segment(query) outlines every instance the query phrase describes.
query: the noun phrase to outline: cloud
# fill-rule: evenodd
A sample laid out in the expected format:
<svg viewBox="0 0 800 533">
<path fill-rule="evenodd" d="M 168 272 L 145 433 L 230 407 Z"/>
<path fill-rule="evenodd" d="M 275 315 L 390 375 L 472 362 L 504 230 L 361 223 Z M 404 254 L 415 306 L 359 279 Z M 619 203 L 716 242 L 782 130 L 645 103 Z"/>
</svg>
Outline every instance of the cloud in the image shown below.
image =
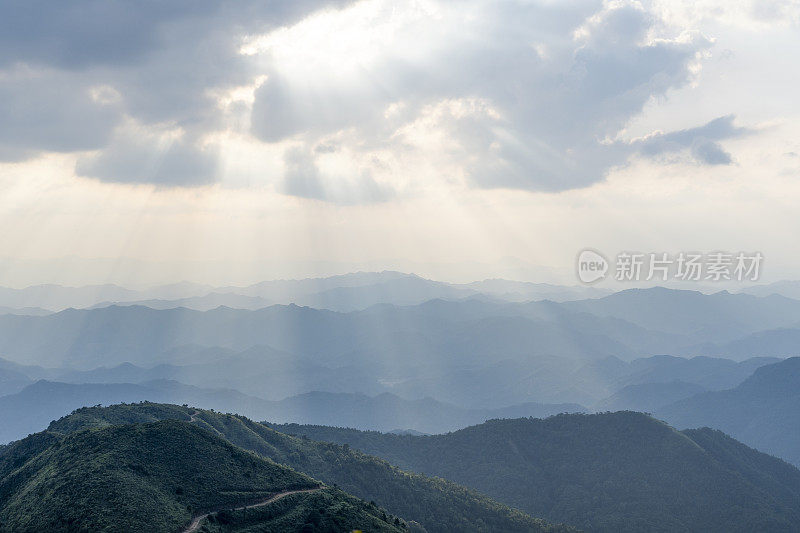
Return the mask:
<svg viewBox="0 0 800 533">
<path fill-rule="evenodd" d="M 732 159 L 719 142 L 745 133 L 732 125 L 732 118 L 627 142 L 616 138 L 648 102 L 692 81 L 699 59 L 713 44 L 702 35 L 670 30 L 658 13 L 635 2 L 494 2 L 482 0 L 430 1 L 399 5 L 388 0 L 305 0 L 282 2 L 200 0 L 107 2 L 88 0 L 56 4 L 14 0 L 0 5 L 0 160 L 21 160 L 45 151 L 79 152 L 77 173 L 104 181 L 190 187 L 218 181 L 225 154 L 218 142 L 228 131 L 283 153 L 284 175 L 264 177 L 285 194 L 342 203 L 385 201 L 428 180 L 441 179 L 471 187 L 556 191 L 589 186 L 636 153 L 654 158 L 684 150 L 699 164 L 729 164 Z M 239 91 L 235 105 L 221 103 Z"/>
<path fill-rule="evenodd" d="M 653 156 L 670 150 L 690 148 L 695 159 L 702 164 L 725 164 L 731 160 L 715 141 L 735 134 L 716 131 L 712 122 L 705 130 L 668 133 L 644 147 L 613 140 L 647 102 L 691 81 L 698 58 L 712 43 L 700 34 L 682 34 L 678 37 L 659 36 L 660 20 L 636 3 L 491 3 L 467 1 L 438 5 L 436 10 L 389 23 L 380 8 L 353 17 L 387 39 L 363 42 L 376 51 L 343 76 L 345 49 L 338 61 L 311 63 L 316 55 L 304 55 L 302 41 L 325 58 L 325 50 L 336 47 L 310 31 L 308 20 L 272 39 L 264 54 L 270 63 L 270 79 L 256 92 L 252 118 L 252 133 L 269 144 L 294 139 L 324 143 L 327 137 L 346 131 L 367 162 L 371 151 L 402 151 L 404 164 L 418 158 L 417 164 L 458 169 L 468 186 L 555 191 L 587 186 L 603 179 L 610 168 L 622 164 L 635 152 Z M 399 40 L 412 35 L 416 41 L 403 43 L 409 50 L 398 54 Z M 451 103 L 482 102 L 479 106 L 464 105 L 455 110 Z M 342 20 L 328 18 L 333 34 Z M 409 134 L 422 123 L 428 134 Z M 442 143 L 437 151 L 429 145 L 434 136 Z"/>
<path fill-rule="evenodd" d="M 304 198 L 323 199 L 325 195 L 323 184 L 320 175 L 319 171 L 312 157 L 300 149 L 295 148 L 286 151 L 285 155 L 286 171 L 284 178 L 283 191 L 287 194 Z"/>
<path fill-rule="evenodd" d="M 68 152 L 93 149 L 106 143 L 120 118 L 120 108 L 112 102 L 95 100 L 89 87 L 78 81 L 57 71 L 33 72 L 19 67 L 0 76 L 0 156 L 4 155 L 6 160 L 22 160 L 39 150 L 58 152 Z"/>
<path fill-rule="evenodd" d="M 359 204 L 384 202 L 396 196 L 396 192 L 392 188 L 377 182 L 367 170 L 353 178 L 349 178 L 341 176 L 323 176 L 311 151 L 301 147 L 294 147 L 287 150 L 285 154 L 286 170 L 280 190 L 285 194 L 305 198 L 329 201 L 341 204 Z"/>
<path fill-rule="evenodd" d="M 217 155 L 213 147 L 201 147 L 194 143 L 179 131 L 171 130 L 155 131 L 130 123 L 122 127 L 110 144 L 96 154 L 82 157 L 78 161 L 76 172 L 80 175 L 99 179 L 104 181 L 122 183 L 148 183 L 163 186 L 198 186 L 214 182 L 217 174 Z"/>
<path fill-rule="evenodd" d="M 643 155 L 654 156 L 669 153 L 679 152 L 688 149 L 697 163 L 711 165 L 727 165 L 732 163 L 732 157 L 719 145 L 718 141 L 728 139 L 735 138 L 752 133 L 751 129 L 734 126 L 734 115 L 728 115 L 713 120 L 702 126 L 666 133 L 657 133 L 631 143 L 631 148 L 637 148 Z"/>
<path fill-rule="evenodd" d="M 226 117 L 218 102 L 217 94 L 251 82 L 256 74 L 252 62 L 239 52 L 245 36 L 294 23 L 320 8 L 343 6 L 350 0 L 302 0 L 295 2 L 263 2 L 249 0 L 233 3 L 219 0 L 135 1 L 78 0 L 74 2 L 47 2 L 40 0 L 0 2 L 0 160 L 21 160 L 48 151 L 71 152 L 108 150 L 80 163 L 78 172 L 104 180 L 150 182 L 162 185 L 202 185 L 215 178 L 202 170 L 209 167 L 208 150 L 200 148 L 203 137 L 224 129 Z M 131 154 L 145 155 L 146 143 L 127 138 L 120 129 L 130 120 L 153 130 L 180 129 L 186 137 L 166 151 L 144 159 L 160 158 L 162 171 L 150 171 L 134 175 L 132 169 L 145 169 L 146 164 L 131 164 Z"/>
<path fill-rule="evenodd" d="M 101 0 L 75 0 L 68 2 L 54 2 L 46 0 L 6 0 L 0 8 L 0 67 L 17 63 L 40 65 L 69 69 L 81 69 L 101 65 L 116 67 L 128 65 L 146 66 L 149 60 L 176 45 L 176 37 L 184 37 L 182 30 L 187 27 L 195 30 L 195 40 L 188 44 L 202 44 L 217 35 L 224 41 L 240 36 L 235 30 L 251 32 L 293 23 L 322 7 L 341 7 L 351 0 L 299 0 L 267 3 L 254 0 L 242 0 L 234 4 L 220 0 L 174 0 L 167 2 L 156 0 L 123 0 L 112 2 Z M 214 53 L 207 49 L 203 53 Z"/>
</svg>

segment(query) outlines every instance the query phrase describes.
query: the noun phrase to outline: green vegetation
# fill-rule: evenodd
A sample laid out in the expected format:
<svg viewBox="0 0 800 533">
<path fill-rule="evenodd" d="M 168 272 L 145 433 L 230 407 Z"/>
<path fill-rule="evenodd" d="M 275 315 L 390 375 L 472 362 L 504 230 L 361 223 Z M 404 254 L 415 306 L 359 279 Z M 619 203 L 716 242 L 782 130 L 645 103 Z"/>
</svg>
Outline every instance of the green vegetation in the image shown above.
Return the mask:
<svg viewBox="0 0 800 533">
<path fill-rule="evenodd" d="M 642 413 L 622 412 L 597 415 L 560 415 L 546 419 L 495 420 L 445 435 L 405 436 L 318 426 L 275 426 L 279 430 L 346 445 L 384 458 L 402 468 L 441 477 L 472 487 L 503 502 L 549 520 L 563 522 L 586 530 L 619 531 L 796 531 L 800 520 L 800 471 L 783 461 L 753 450 L 720 432 L 705 429 L 680 432 Z"/>
<path fill-rule="evenodd" d="M 373 501 L 390 512 L 421 524 L 429 533 L 466 531 L 473 532 L 509 532 L 564 531 L 569 528 L 550 525 L 449 481 L 405 472 L 382 460 L 344 446 L 289 436 L 242 417 L 177 406 L 144 403 L 79 409 L 71 415 L 51 424 L 49 431 L 65 433 L 91 427 L 152 421 L 159 418 L 183 420 L 192 419 L 195 424 L 225 438 L 235 445 L 314 477 L 367 501 Z"/>
<path fill-rule="evenodd" d="M 119 425 L 156 422 L 163 420 L 179 420 L 190 421 L 193 410 L 186 407 L 164 404 L 157 404 L 149 402 L 143 402 L 136 404 L 123 404 L 105 409 L 97 407 L 78 409 L 68 416 L 53 422 L 48 426 L 48 431 L 66 434 L 85 429 Z"/>
<path fill-rule="evenodd" d="M 319 482 L 240 448 L 206 430 L 183 421 L 167 420 L 143 424 L 109 425 L 67 433 L 43 432 L 9 445 L 0 456 L 0 532 L 84 531 L 138 531 L 171 532 L 182 530 L 195 515 L 213 513 L 201 522 L 200 531 L 236 532 L 257 531 L 279 531 L 336 532 L 360 529 L 382 533 L 397 533 L 408 530 L 405 522 L 374 505 L 368 504 L 335 488 L 288 495 L 266 505 L 238 510 L 234 508 L 255 504 L 287 491 L 319 488 Z M 163 414 L 169 410 L 150 405 L 151 412 Z"/>
<path fill-rule="evenodd" d="M 329 532 L 347 532 L 358 530 L 379 533 L 396 533 L 409 531 L 406 525 L 400 518 L 389 515 L 374 505 L 370 505 L 335 488 L 326 488 L 318 492 L 290 495 L 267 506 L 235 511 L 222 511 L 208 518 L 198 531 L 213 533 L 252 533 L 268 531 L 300 531 L 304 533 Z"/>
<path fill-rule="evenodd" d="M 195 512 L 227 507 L 257 501 L 277 492 L 320 486 L 315 480 L 252 454 L 185 422 L 165 421 L 150 424 L 117 426 L 81 431 L 63 437 L 52 433 L 37 434 L 15 444 L 0 457 L 0 530 L 7 531 L 174 531 L 187 524 Z"/>
</svg>

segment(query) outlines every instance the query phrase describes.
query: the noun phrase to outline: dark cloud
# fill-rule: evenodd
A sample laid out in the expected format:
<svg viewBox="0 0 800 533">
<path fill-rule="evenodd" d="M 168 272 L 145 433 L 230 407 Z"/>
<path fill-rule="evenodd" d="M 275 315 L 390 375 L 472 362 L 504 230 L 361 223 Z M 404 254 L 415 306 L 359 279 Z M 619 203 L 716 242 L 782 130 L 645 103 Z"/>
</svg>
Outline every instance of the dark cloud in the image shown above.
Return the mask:
<svg viewBox="0 0 800 533">
<path fill-rule="evenodd" d="M 55 0 L 4 0 L 0 5 L 0 66 L 16 63 L 36 64 L 71 69 L 100 65 L 115 67 L 131 64 L 141 64 L 147 57 L 164 52 L 174 41 L 172 33 L 176 26 L 187 25 L 196 29 L 194 43 L 203 42 L 215 29 L 234 38 L 243 32 L 258 31 L 293 23 L 319 8 L 327 6 L 342 7 L 349 0 L 275 0 L 271 1 L 243 0 L 228 2 L 221 0 L 73 0 L 66 2 Z"/>
<path fill-rule="evenodd" d="M 198 186 L 214 182 L 217 174 L 217 155 L 212 147 L 204 149 L 184 139 L 173 139 L 167 134 L 160 136 L 150 136 L 133 131 L 129 131 L 119 136 L 108 146 L 97 154 L 79 159 L 77 170 L 78 174 L 110 182 L 127 183 L 147 183 L 165 186 Z"/>
<path fill-rule="evenodd" d="M 202 12 L 209 9 L 211 2 L 180 0 L 174 2 L 81 0 L 66 2 L 54 0 L 5 0 L 0 8 L 0 66 L 18 63 L 41 65 L 71 69 L 100 64 L 116 65 L 138 61 L 158 47 L 160 29 L 171 21 L 184 17 L 188 11 Z"/>
<path fill-rule="evenodd" d="M 347 4 L 344 0 L 259 1 L 183 0 L 164 2 L 157 0 L 79 0 L 68 2 L 37 0 L 9 0 L 0 3 L 0 160 L 23 160 L 44 151 L 108 150 L 98 155 L 81 159 L 77 172 L 103 180 L 189 186 L 215 180 L 213 155 L 198 145 L 202 136 L 220 129 L 224 120 L 213 93 L 251 82 L 255 74 L 251 62 L 239 53 L 243 37 L 295 22 L 320 8 Z M 166 126 L 186 132 L 184 139 L 166 152 L 146 157 L 143 143 L 115 129 L 132 119 L 144 129 L 159 131 Z M 136 164 L 137 157 L 149 161 L 156 157 L 161 158 L 156 171 L 144 163 Z M 119 96 L 112 103 L 103 97 L 103 91 Z"/>
<path fill-rule="evenodd" d="M 728 165 L 732 163 L 732 159 L 729 153 L 725 152 L 719 144 L 709 139 L 703 138 L 697 138 L 692 144 L 691 149 L 691 153 L 695 159 L 699 162 L 711 165 Z"/>
<path fill-rule="evenodd" d="M 23 159 L 39 150 L 67 152 L 93 149 L 105 144 L 120 118 L 120 106 L 112 102 L 98 100 L 92 97 L 92 90 L 68 76 L 52 71 L 37 73 L 21 69 L 4 74 L 0 79 L 0 157 L 5 154 L 5 159 Z"/>
<path fill-rule="evenodd" d="M 753 132 L 749 129 L 735 126 L 733 115 L 727 115 L 713 120 L 702 126 L 666 133 L 659 133 L 638 141 L 634 141 L 631 145 L 645 155 L 654 156 L 666 153 L 680 152 L 688 149 L 695 161 L 702 164 L 715 165 L 726 165 L 732 162 L 731 156 L 723 150 L 717 141 L 740 137 Z"/>
</svg>

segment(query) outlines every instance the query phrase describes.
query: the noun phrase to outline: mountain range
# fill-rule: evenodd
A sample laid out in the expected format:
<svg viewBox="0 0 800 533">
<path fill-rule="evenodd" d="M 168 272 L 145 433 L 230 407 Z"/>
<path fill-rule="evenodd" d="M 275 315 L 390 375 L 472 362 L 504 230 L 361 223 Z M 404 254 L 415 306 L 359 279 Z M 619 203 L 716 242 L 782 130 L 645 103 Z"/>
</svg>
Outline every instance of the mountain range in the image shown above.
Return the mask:
<svg viewBox="0 0 800 533">
<path fill-rule="evenodd" d="M 722 292 L 708 295 L 697 292 L 655 288 L 644 290 L 632 289 L 597 299 L 559 303 L 547 301 L 522 303 L 497 302 L 472 299 L 455 301 L 431 300 L 411 307 L 384 304 L 346 313 L 289 305 L 276 305 L 254 311 L 221 307 L 203 312 L 183 308 L 156 309 L 140 306 L 116 306 L 85 310 L 70 309 L 46 316 L 0 315 L 0 351 L 6 358 L 30 364 L 84 368 L 128 362 L 144 366 L 170 362 L 169 352 L 187 346 L 243 351 L 261 345 L 291 354 L 295 359 L 311 359 L 322 366 L 370 366 L 394 373 L 425 364 L 452 365 L 487 364 L 504 360 L 555 357 L 589 360 L 613 356 L 625 360 L 657 354 L 705 355 L 703 346 L 736 341 L 756 333 L 800 324 L 800 301 L 777 296 L 760 297 Z M 736 352 L 736 359 L 764 355 L 762 347 L 754 346 L 751 353 Z M 793 347 L 786 346 L 774 356 L 794 356 Z"/>
<path fill-rule="evenodd" d="M 655 415 L 679 428 L 707 426 L 722 430 L 739 440 L 762 451 L 775 455 L 800 466 L 800 358 L 794 357 L 778 363 L 764 366 L 756 370 L 753 375 L 737 386 L 728 390 L 704 392 L 662 407 L 655 411 Z"/>
<path fill-rule="evenodd" d="M 79 435 L 107 428 L 122 428 L 135 433 L 160 422 L 176 423 L 182 428 L 189 425 L 193 431 L 201 431 L 213 442 L 223 439 L 234 449 L 248 450 L 258 457 L 318 480 L 333 488 L 337 487 L 369 502 L 370 514 L 382 513 L 377 506 L 405 519 L 414 531 L 443 532 L 481 532 L 504 531 L 513 532 L 566 531 L 570 528 L 547 524 L 451 482 L 402 471 L 384 461 L 341 446 L 289 436 L 242 417 L 183 406 L 143 403 L 132 405 L 84 408 L 51 424 L 46 432 L 35 435 L 30 439 L 50 439 L 64 435 Z M 0 460 L 10 454 L 18 464 L 18 442 L 0 451 Z M 300 509 L 327 514 L 326 506 L 315 503 Z M 88 457 L 104 456 L 102 446 L 85 450 Z M 350 531 L 346 523 L 320 531 Z M 155 443 L 145 454 L 160 454 L 161 445 Z M 298 531 L 294 528 L 279 529 L 261 526 L 260 530 L 279 531 Z M 224 474 L 211 481 L 211 486 L 225 482 Z M 168 454 L 164 459 L 156 460 L 156 464 L 172 464 Z M 228 497 L 250 497 L 246 494 L 221 494 Z M 170 453 L 182 453 L 172 443 Z M 128 461 L 122 460 L 118 464 L 127 465 Z M 76 469 L 76 475 L 86 470 Z M 249 518 L 233 515 L 239 519 Z M 247 467 L 243 473 L 247 477 Z"/>
<path fill-rule="evenodd" d="M 82 406 L 126 402 L 151 401 L 189 404 L 229 412 L 235 412 L 275 423 L 322 424 L 372 430 L 435 434 L 456 430 L 494 418 L 544 417 L 563 412 L 581 412 L 587 409 L 577 404 L 554 404 L 524 403 L 495 408 L 468 408 L 429 398 L 411 400 L 387 392 L 372 396 L 354 393 L 308 392 L 274 402 L 229 389 L 197 387 L 162 379 L 135 383 L 91 383 L 69 384 L 41 380 L 27 385 L 19 392 L 0 397 L 0 442 L 6 442 L 43 429 L 52 420 Z M 706 358 L 685 359 L 670 357 L 656 357 L 622 364 L 637 370 L 613 382 L 623 385 L 617 392 L 591 406 L 596 411 L 635 410 L 649 412 L 679 428 L 709 427 L 722 430 L 748 445 L 800 465 L 800 422 L 795 415 L 800 409 L 800 357 L 777 362 L 758 360 L 740 363 Z M 685 377 L 693 373 L 696 381 L 677 381 L 675 377 Z M 637 379 L 652 379 L 659 374 L 664 380 L 636 383 Z M 743 374 L 755 369 L 750 377 L 740 378 Z M 581 372 L 588 373 L 597 367 L 588 367 Z"/>
<path fill-rule="evenodd" d="M 420 400 L 406 400 L 388 393 L 372 397 L 361 394 L 313 392 L 276 401 L 265 400 L 228 389 L 205 389 L 165 380 L 150 381 L 139 384 L 122 383 L 100 384 L 69 384 L 39 380 L 17 393 L 0 397 L 0 442 L 8 442 L 45 429 L 52 420 L 57 419 L 80 407 L 145 401 L 193 405 L 225 412 L 233 412 L 261 420 L 317 424 L 321 423 L 385 431 L 400 430 L 412 430 L 425 433 L 441 433 L 480 423 L 492 418 L 510 418 L 524 416 L 544 417 L 563 412 L 582 412 L 586 409 L 576 404 L 545 404 L 527 403 L 500 409 L 466 409 L 429 398 Z"/>
<path fill-rule="evenodd" d="M 704 426 L 721 429 L 748 445 L 798 463 L 791 387 L 752 383 L 795 350 L 800 313 L 800 301 L 777 295 L 762 296 L 655 288 L 627 290 L 589 300 L 512 302 L 486 297 L 429 300 L 415 305 L 377 304 L 362 310 L 345 312 L 277 304 L 255 310 L 220 307 L 204 311 L 181 308 L 156 309 L 135 305 L 66 310 L 41 316 L 0 313 L 0 402 L 3 406 L 3 440 L 12 440 L 42 429 L 50 421 L 80 406 L 145 400 L 195 405 L 243 414 L 277 423 L 321 423 L 385 431 L 445 433 L 493 418 L 552 415 L 560 412 L 634 410 L 650 412 L 681 429 Z M 426 285 L 427 281 L 394 272 L 259 284 L 250 299 L 306 290 L 308 294 L 345 289 L 360 290 L 385 283 Z M 181 284 L 164 290 L 172 296 L 183 296 L 197 287 Z M 511 286 L 494 280 L 485 284 L 500 293 Z M 117 290 L 98 285 L 95 296 Z M 792 376 L 790 358 L 783 377 Z"/>
<path fill-rule="evenodd" d="M 627 412 L 594 415 L 566 414 L 543 419 L 494 420 L 444 435 L 430 436 L 399 435 L 320 426 L 258 424 L 241 416 L 212 412 L 186 406 L 143 403 L 83 408 L 51 424 L 47 430 L 0 449 L 0 525 L 34 515 L 40 502 L 48 505 L 35 524 L 50 525 L 57 518 L 67 518 L 75 524 L 93 524 L 97 518 L 139 521 L 147 515 L 157 526 L 169 519 L 186 523 L 192 515 L 256 500 L 255 487 L 263 493 L 302 489 L 321 493 L 307 506 L 311 492 L 286 501 L 287 508 L 265 506 L 264 511 L 222 511 L 206 522 L 212 532 L 217 520 L 230 521 L 234 532 L 245 523 L 269 529 L 269 520 L 291 516 L 294 524 L 324 520 L 310 512 L 316 508 L 323 516 L 343 508 L 341 520 L 382 520 L 384 524 L 430 531 L 566 531 L 569 526 L 592 531 L 792 531 L 800 519 L 800 471 L 789 464 L 749 448 L 720 432 L 707 429 L 678 431 L 644 414 Z M 472 487 L 510 505 L 567 526 L 551 526 L 452 482 Z M 92 494 L 114 484 L 109 498 L 85 498 L 72 509 L 61 510 L 78 493 Z M 18 495 L 32 490 L 47 494 L 45 499 L 29 499 L 24 510 Z M 44 471 L 64 473 L 55 477 L 40 475 Z M 225 478 L 227 490 L 214 488 Z M 245 459 L 243 449 L 256 454 Z"/>
<path fill-rule="evenodd" d="M 629 411 L 595 415 L 560 415 L 544 419 L 495 420 L 444 435 L 422 436 L 397 435 L 318 426 L 273 425 L 280 431 L 345 445 L 385 459 L 404 469 L 453 480 L 534 515 L 593 531 L 794 531 L 800 521 L 800 471 L 785 462 L 754 450 L 717 431 L 706 429 L 678 431 L 646 415 Z"/>
<path fill-rule="evenodd" d="M 184 421 L 168 420 L 146 424 L 115 425 L 63 435 L 51 432 L 36 434 L 5 449 L 0 456 L 0 531 L 139 531 L 174 532 L 191 523 L 215 525 L 220 520 L 228 531 L 243 531 L 255 523 L 268 530 L 300 531 L 307 523 L 339 530 L 356 528 L 389 533 L 404 531 L 406 527 L 386 516 L 385 512 L 335 489 L 325 487 L 316 480 L 241 449 L 208 431 Z"/>
<path fill-rule="evenodd" d="M 341 311 L 361 310 L 376 304 L 415 305 L 434 298 L 461 299 L 476 296 L 483 296 L 507 301 L 552 300 L 559 301 L 604 296 L 612 291 L 580 286 L 568 286 L 494 279 L 464 284 L 455 284 L 430 280 L 411 274 L 389 271 L 379 272 L 362 272 L 319 278 L 267 281 L 245 286 L 214 286 L 185 282 L 140 289 L 131 289 L 112 284 L 71 287 L 49 284 L 16 289 L 0 287 L 0 313 L 39 314 L 71 308 L 92 308 L 113 305 L 141 305 L 161 309 L 185 307 L 197 310 L 207 310 L 222 305 L 234 308 L 257 309 L 273 304 L 294 304 Z"/>
</svg>

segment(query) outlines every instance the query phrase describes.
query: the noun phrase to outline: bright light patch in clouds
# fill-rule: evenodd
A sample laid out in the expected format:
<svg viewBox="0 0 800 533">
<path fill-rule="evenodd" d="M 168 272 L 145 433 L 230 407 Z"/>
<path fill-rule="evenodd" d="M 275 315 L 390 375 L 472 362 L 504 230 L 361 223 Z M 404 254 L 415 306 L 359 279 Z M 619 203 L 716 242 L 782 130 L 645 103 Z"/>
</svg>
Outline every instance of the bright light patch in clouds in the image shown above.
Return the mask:
<svg viewBox="0 0 800 533">
<path fill-rule="evenodd" d="M 11 124 L 39 104 L 30 95 L 60 107 L 59 98 L 34 93 L 45 86 L 64 83 L 77 94 L 91 95 L 81 115 L 90 118 L 81 136 L 68 133 L 78 118 L 46 108 L 57 128 L 47 136 L 38 122 L 23 139 L 16 157 L 28 157 L 49 148 L 64 151 L 94 150 L 92 155 L 79 155 L 76 173 L 105 181 L 187 187 L 219 182 L 232 184 L 250 181 L 222 172 L 228 152 L 214 140 L 254 137 L 269 160 L 283 159 L 283 173 L 262 178 L 280 193 L 346 204 L 387 200 L 402 194 L 415 194 L 436 181 L 470 187 L 557 191 L 588 186 L 605 178 L 611 168 L 624 164 L 639 147 L 615 138 L 651 99 L 691 83 L 698 71 L 699 59 L 710 50 L 711 41 L 696 31 L 673 31 L 657 13 L 636 2 L 501 3 L 467 0 L 457 2 L 364 0 L 348 4 L 310 3 L 305 15 L 295 12 L 287 25 L 258 24 L 253 9 L 267 22 L 271 8 L 247 4 L 239 12 L 211 4 L 197 18 L 170 11 L 168 18 L 143 19 L 140 31 L 147 35 L 120 61 L 110 64 L 104 55 L 83 57 L 80 76 L 68 67 L 40 75 L 50 59 L 47 53 L 26 65 L 30 73 L 3 85 L 10 95 L 3 111 Z M 642 152 L 685 151 L 700 163 L 725 164 L 733 160 L 719 143 L 740 130 L 704 128 L 718 136 L 685 139 L 704 124 L 682 129 L 681 140 Z M 194 49 L 184 39 L 193 30 Z M 80 47 L 81 35 L 67 35 Z"/>
<path fill-rule="evenodd" d="M 415 1 L 400 4 L 393 2 L 361 1 L 345 9 L 337 10 L 323 10 L 290 27 L 284 27 L 259 36 L 247 36 L 239 52 L 245 55 L 269 54 L 274 63 L 285 77 L 314 80 L 324 76 L 345 80 L 362 75 L 364 70 L 381 61 L 387 53 L 400 53 L 408 57 L 420 58 L 425 54 L 427 42 L 431 25 L 441 21 L 442 17 L 434 3 Z M 423 29 L 422 38 L 409 41 L 404 39 L 412 28 Z M 398 47 L 402 39 L 402 47 Z"/>
<path fill-rule="evenodd" d="M 17 1 L 0 6 L 0 168 L 3 186 L 0 221 L 20 227 L 21 236 L 0 242 L 13 256 L 29 234 L 28 251 L 56 239 L 68 242 L 52 222 L 53 239 L 10 204 L 34 197 L 43 206 L 36 216 L 81 211 L 81 198 L 93 203 L 85 220 L 74 223 L 92 236 L 92 221 L 120 224 L 112 210 L 142 209 L 142 220 L 168 219 L 169 232 L 151 236 L 145 223 L 129 253 L 141 257 L 150 242 L 175 239 L 151 249 L 186 254 L 181 241 L 207 250 L 222 246 L 210 236 L 234 233 L 244 255 L 274 249 L 298 257 L 302 243 L 329 258 L 334 247 L 374 259 L 413 255 L 442 263 L 470 260 L 470 253 L 491 261 L 517 255 L 534 264 L 561 264 L 584 246 L 585 224 L 622 242 L 639 237 L 632 220 L 627 228 L 604 207 L 609 198 L 642 203 L 642 213 L 660 213 L 642 227 L 685 227 L 646 191 L 668 191 L 675 204 L 715 206 L 721 191 L 751 190 L 731 203 L 755 213 L 746 198 L 781 198 L 798 167 L 792 124 L 799 116 L 794 90 L 800 83 L 794 59 L 800 48 L 798 2 L 643 1 L 499 2 L 480 0 L 390 2 L 386 0 L 306 0 L 294 2 L 106 2 L 83 0 L 45 11 Z M 717 228 L 718 248 L 751 249 L 760 242 L 747 232 Z M 111 237 L 99 234 L 87 240 L 102 254 Z M 200 226 L 211 233 L 206 239 L 180 239 Z M 267 221 L 284 233 L 243 229 Z M 375 227 L 393 236 L 371 241 Z M 663 230 L 670 243 L 687 236 Z M 754 196 L 754 182 L 773 189 Z M 552 220 L 559 220 L 561 237 L 552 236 Z M 368 254 L 355 243 L 371 242 Z M 692 248 L 681 241 L 670 248 Z M 422 239 L 425 230 L 438 237 Z"/>
<path fill-rule="evenodd" d="M 362 157 L 354 159 L 349 174 L 369 173 L 365 186 L 378 186 L 372 175 L 383 179 L 384 188 L 406 182 L 409 174 L 423 177 L 422 182 L 449 177 L 461 178 L 462 185 L 556 191 L 585 186 L 603 179 L 610 168 L 624 163 L 638 146 L 620 141 L 609 142 L 651 98 L 688 83 L 697 71 L 698 59 L 712 44 L 696 32 L 671 37 L 658 34 L 658 19 L 640 5 L 626 3 L 561 5 L 528 3 L 495 5 L 479 2 L 462 2 L 440 5 L 414 3 L 398 8 L 394 3 L 371 0 L 340 11 L 319 13 L 300 23 L 248 41 L 242 51 L 263 56 L 269 77 L 256 93 L 252 123 L 254 135 L 268 143 L 294 139 L 306 144 L 308 158 L 305 178 L 295 165 L 287 174 L 285 191 L 306 190 L 302 182 L 334 180 L 311 159 L 317 144 L 329 145 L 325 136 L 342 135 Z M 663 144 L 661 150 L 686 150 L 702 163 L 730 161 L 718 142 L 737 130 L 729 129 L 724 136 Z M 425 122 L 427 146 L 406 142 L 409 132 Z M 388 148 L 395 155 L 376 169 L 374 151 Z M 461 113 L 430 112 L 452 107 L 454 101 L 461 104 Z M 462 112 L 466 103 L 482 102 L 469 113 Z"/>
</svg>

